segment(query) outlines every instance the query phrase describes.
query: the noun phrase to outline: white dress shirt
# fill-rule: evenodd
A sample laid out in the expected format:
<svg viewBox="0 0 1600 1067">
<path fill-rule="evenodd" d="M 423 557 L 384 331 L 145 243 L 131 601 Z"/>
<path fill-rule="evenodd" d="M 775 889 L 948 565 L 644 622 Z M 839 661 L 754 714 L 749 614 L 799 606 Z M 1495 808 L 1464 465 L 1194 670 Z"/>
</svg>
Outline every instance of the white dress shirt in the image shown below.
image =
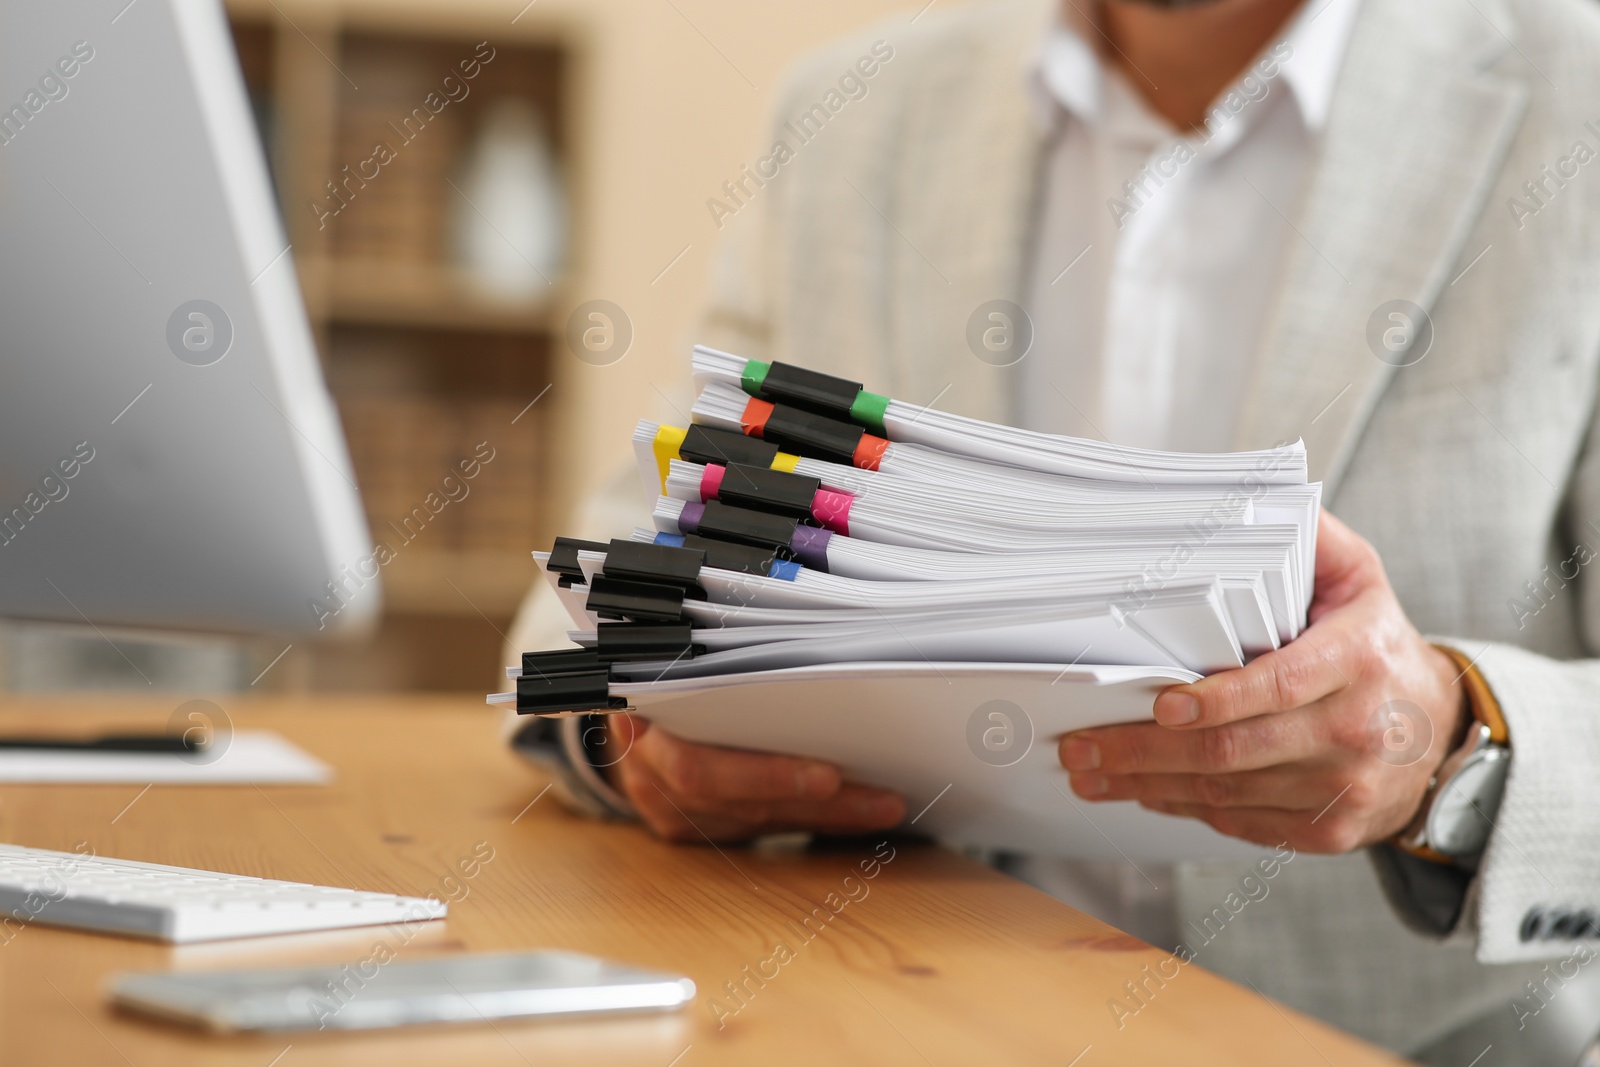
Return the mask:
<svg viewBox="0 0 1600 1067">
<path fill-rule="evenodd" d="M 1212 107 L 1205 132 L 1182 135 L 1147 105 L 1119 69 L 1104 63 L 1088 42 L 1094 28 L 1058 26 L 1043 47 L 1032 88 L 1051 139 L 1043 166 L 1035 257 L 1026 306 L 1036 328 L 1033 349 L 1018 365 L 1018 416 L 1022 426 L 1136 446 L 1198 451 L 1230 450 L 1242 395 L 1288 243 L 1300 240 L 1292 225 L 1332 98 L 1336 75 L 1359 0 L 1310 0 L 1286 32 Z"/>
<path fill-rule="evenodd" d="M 1057 26 L 1042 49 L 1031 87 L 1050 138 L 1042 166 L 1037 230 L 1026 308 L 1034 324 L 1033 347 L 1016 366 L 1015 416 L 1020 426 L 1142 447 L 1189 451 L 1229 451 L 1285 252 L 1300 237 L 1293 228 L 1359 0 L 1309 0 L 1284 33 L 1211 108 L 1205 131 L 1182 134 L 1146 104 L 1134 85 L 1090 45 L 1099 33 L 1087 23 Z M 1169 947 L 1178 940 L 1170 869 L 1118 863 L 1023 860 L 1013 872 L 1068 902 L 1153 943 Z"/>
</svg>

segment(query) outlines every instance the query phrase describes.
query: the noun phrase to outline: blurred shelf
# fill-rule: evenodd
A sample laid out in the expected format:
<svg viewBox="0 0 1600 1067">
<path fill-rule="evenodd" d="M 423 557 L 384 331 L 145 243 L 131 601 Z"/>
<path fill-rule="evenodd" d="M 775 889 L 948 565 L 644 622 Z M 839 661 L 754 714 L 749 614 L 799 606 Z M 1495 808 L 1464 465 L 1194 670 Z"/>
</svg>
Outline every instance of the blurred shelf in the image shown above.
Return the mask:
<svg viewBox="0 0 1600 1067">
<path fill-rule="evenodd" d="M 530 553 L 504 550 L 408 551 L 401 549 L 394 560 L 382 569 L 386 611 L 392 614 L 483 617 L 507 619 L 513 615 L 532 582 L 540 576 Z"/>
<path fill-rule="evenodd" d="M 551 355 L 565 326 L 569 278 L 554 277 L 513 296 L 499 293 L 453 261 L 462 192 L 451 187 L 451 175 L 467 173 L 492 109 L 499 101 L 518 102 L 535 116 L 566 188 L 585 187 L 565 134 L 587 110 L 578 94 L 594 16 L 587 0 L 550 0 L 508 7 L 503 0 L 225 0 L 307 306 L 374 530 L 397 554 L 381 571 L 387 608 L 370 643 L 322 648 L 303 668 L 299 684 L 317 687 L 478 687 L 491 682 L 512 617 L 531 584 L 542 579 L 528 550 L 549 537 L 557 515 L 543 447 L 547 404 L 529 410 L 554 377 Z M 391 146 L 382 181 L 357 177 L 377 142 Z M 580 203 L 566 211 L 568 234 L 582 234 Z M 455 475 L 462 461 L 475 455 L 482 474 Z M 443 84 L 451 73 L 470 84 L 470 95 Z M 435 494 L 450 498 L 448 512 L 426 503 Z M 427 102 L 442 90 L 450 110 Z"/>
<path fill-rule="evenodd" d="M 558 36 L 563 40 L 609 18 L 626 18 L 625 13 L 600 10 L 589 0 L 543 0 L 523 6 L 523 0 L 381 0 L 224 0 L 225 8 L 234 19 L 281 21 L 313 31 L 329 25 L 378 26 L 387 31 L 399 30 L 410 33 L 443 36 L 481 35 L 490 31 L 499 38 L 517 40 Z"/>
<path fill-rule="evenodd" d="M 541 332 L 551 329 L 556 309 L 560 306 L 560 287 L 555 281 L 526 297 L 504 297 L 486 289 L 464 270 L 445 265 L 398 261 L 311 258 L 298 265 L 311 314 L 318 319 L 344 322 L 506 332 Z"/>
</svg>

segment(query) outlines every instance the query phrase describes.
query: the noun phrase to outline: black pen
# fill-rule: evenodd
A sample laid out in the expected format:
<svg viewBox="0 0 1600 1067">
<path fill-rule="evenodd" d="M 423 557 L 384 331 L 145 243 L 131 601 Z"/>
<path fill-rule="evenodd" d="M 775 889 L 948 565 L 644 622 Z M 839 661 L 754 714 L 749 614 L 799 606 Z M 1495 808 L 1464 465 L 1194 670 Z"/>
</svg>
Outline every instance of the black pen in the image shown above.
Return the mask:
<svg viewBox="0 0 1600 1067">
<path fill-rule="evenodd" d="M 0 736 L 0 750 L 83 751 L 188 754 L 198 753 L 206 747 L 202 741 L 179 734 L 156 733 L 152 734 L 110 734 L 88 738 L 34 737 L 12 737 Z"/>
</svg>

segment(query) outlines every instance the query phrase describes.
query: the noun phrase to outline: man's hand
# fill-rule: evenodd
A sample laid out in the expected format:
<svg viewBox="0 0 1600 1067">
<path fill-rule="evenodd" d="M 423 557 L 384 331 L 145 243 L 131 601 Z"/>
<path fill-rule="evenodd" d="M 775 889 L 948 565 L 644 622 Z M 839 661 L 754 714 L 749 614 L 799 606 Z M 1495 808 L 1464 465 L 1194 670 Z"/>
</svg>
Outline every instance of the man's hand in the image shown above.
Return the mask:
<svg viewBox="0 0 1600 1067">
<path fill-rule="evenodd" d="M 1319 525 L 1314 596 L 1309 625 L 1295 641 L 1242 667 L 1162 691 L 1154 704 L 1155 723 L 1088 729 L 1062 738 L 1059 754 L 1075 792 L 1090 801 L 1132 799 L 1153 810 L 1201 819 L 1222 833 L 1270 846 L 1285 842 L 1303 852 L 1339 853 L 1382 840 L 1404 828 L 1417 810 L 1432 775 L 1461 736 L 1468 719 L 1458 669 L 1448 656 L 1428 644 L 1405 617 L 1373 547 L 1325 511 Z"/>
<path fill-rule="evenodd" d="M 633 716 L 619 714 L 609 717 L 608 749 L 623 754 L 606 772 L 609 781 L 632 802 L 645 824 L 657 835 L 671 841 L 737 841 L 779 831 L 802 830 L 841 834 L 893 828 L 906 816 L 904 802 L 895 794 L 844 783 L 837 769 L 823 762 L 688 743 Z"/>
</svg>

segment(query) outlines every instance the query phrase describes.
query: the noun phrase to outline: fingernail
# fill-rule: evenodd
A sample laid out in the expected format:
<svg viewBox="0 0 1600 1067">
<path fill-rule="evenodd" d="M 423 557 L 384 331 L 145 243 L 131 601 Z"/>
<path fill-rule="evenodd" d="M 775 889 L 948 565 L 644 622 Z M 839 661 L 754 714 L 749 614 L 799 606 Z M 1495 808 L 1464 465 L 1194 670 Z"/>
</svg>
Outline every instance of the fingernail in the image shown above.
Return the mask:
<svg viewBox="0 0 1600 1067">
<path fill-rule="evenodd" d="M 1101 753 L 1097 743 L 1084 739 L 1069 739 L 1064 746 L 1062 758 L 1064 767 L 1070 771 L 1088 771 L 1098 769 L 1101 765 Z"/>
<path fill-rule="evenodd" d="M 1105 776 L 1097 774 L 1072 775 L 1071 783 L 1074 789 L 1080 796 L 1089 797 L 1102 795 L 1109 791 L 1109 782 Z"/>
<path fill-rule="evenodd" d="M 1194 697 L 1185 693 L 1167 693 L 1159 696 L 1154 704 L 1154 716 L 1158 724 L 1165 726 L 1182 726 L 1195 722 L 1199 716 L 1199 705 Z"/>
<path fill-rule="evenodd" d="M 798 795 L 802 797 L 811 797 L 822 798 L 831 795 L 837 788 L 837 776 L 831 767 L 823 764 L 808 764 L 801 768 L 796 774 L 796 786 Z"/>
</svg>

